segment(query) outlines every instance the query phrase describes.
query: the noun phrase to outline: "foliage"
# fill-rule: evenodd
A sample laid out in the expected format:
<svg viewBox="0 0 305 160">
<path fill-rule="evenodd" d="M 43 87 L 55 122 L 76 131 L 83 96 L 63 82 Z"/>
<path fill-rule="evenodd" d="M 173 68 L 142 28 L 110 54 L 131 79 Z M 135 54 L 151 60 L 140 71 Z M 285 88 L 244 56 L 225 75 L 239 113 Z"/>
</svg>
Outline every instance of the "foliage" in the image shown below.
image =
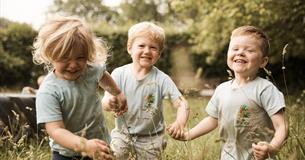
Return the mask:
<svg viewBox="0 0 305 160">
<path fill-rule="evenodd" d="M 292 2 L 285 0 L 271 1 L 273 0 L 238 0 L 234 1 L 228 0 L 217 0 L 213 1 L 205 0 L 189 0 L 185 1 L 177 0 L 123 0 L 118 8 L 110 8 L 103 5 L 102 0 L 92 0 L 88 1 L 72 0 L 62 1 L 64 0 L 55 0 L 53 8 L 53 12 L 62 12 L 71 15 L 78 15 L 87 19 L 88 21 L 105 25 L 110 23 L 111 27 L 126 26 L 145 20 L 160 22 L 164 24 L 170 24 L 178 29 L 183 28 L 187 28 L 191 35 L 191 41 L 194 46 L 193 48 L 195 53 L 206 54 L 211 57 L 223 54 L 228 44 L 231 31 L 235 28 L 242 25 L 254 25 L 259 27 L 266 31 L 270 38 L 271 46 L 271 63 L 276 63 L 280 61 L 279 57 L 274 55 L 280 52 L 284 45 L 288 43 L 292 45 L 287 49 L 292 53 L 288 56 L 296 57 L 300 57 L 304 59 L 305 55 L 304 53 L 305 49 L 304 31 L 305 1 L 301 0 L 296 0 Z"/>
<path fill-rule="evenodd" d="M 34 66 L 32 62 L 32 58 L 31 54 L 32 48 L 32 44 L 33 40 L 37 33 L 30 26 L 26 24 L 12 23 L 7 23 L 5 27 L 1 28 L 0 33 L 0 68 L 1 72 L 0 85 L 15 85 L 16 83 L 23 84 L 27 83 L 35 74 L 38 70 Z"/>
<path fill-rule="evenodd" d="M 106 6 L 102 3 L 102 0 L 85 0 L 87 1 L 79 0 L 54 0 L 54 4 L 50 10 L 50 12 L 67 16 L 72 16 L 77 15 L 86 19 L 87 21 L 92 22 L 97 22 L 101 21 L 106 22 L 114 22 L 115 19 L 117 19 L 118 13 L 115 11 Z"/>
<path fill-rule="evenodd" d="M 7 27 L 0 30 L 0 69 L 3 74 L 0 78 L 0 86 L 20 86 L 32 84 L 35 84 L 38 76 L 44 74 L 43 66 L 38 66 L 33 64 L 32 59 L 31 50 L 32 52 L 32 45 L 34 38 L 37 34 L 37 32 L 27 25 L 23 24 L 16 24 L 11 22 Z M 117 30 L 112 28 L 108 28 L 102 25 L 94 25 L 94 31 L 98 37 L 102 37 L 108 44 L 109 50 L 109 57 L 107 63 L 107 70 L 111 72 L 115 68 L 131 62 L 131 59 L 127 52 L 126 48 L 127 38 L 127 33 L 128 27 L 121 27 Z M 170 73 L 171 64 L 170 55 L 175 46 L 183 44 L 189 39 L 189 34 L 185 32 L 175 32 L 170 28 L 168 28 L 167 37 L 164 50 L 161 57 L 156 65 L 160 69 L 166 73 Z"/>
<path fill-rule="evenodd" d="M 75 0 L 55 0 L 49 14 L 77 15 L 86 19 L 94 28 L 97 34 L 105 39 L 109 43 L 110 53 L 108 64 L 109 71 L 116 67 L 131 62 L 126 50 L 127 31 L 131 24 L 146 20 L 153 21 L 164 27 L 167 35 L 166 48 L 157 66 L 168 74 L 172 63 L 169 57 L 175 47 L 182 46 L 187 47 L 188 53 L 192 58 L 195 69 L 203 68 L 203 78 L 218 77 L 224 80 L 226 79 L 226 62 L 225 58 L 230 35 L 231 31 L 235 28 L 242 25 L 254 25 L 263 29 L 270 38 L 271 48 L 269 69 L 281 80 L 281 52 L 284 45 L 288 43 L 286 60 L 287 82 L 295 88 L 300 84 L 299 89 L 304 87 L 303 79 L 305 75 L 304 71 L 305 47 L 304 31 L 305 25 L 305 1 L 301 0 L 287 1 L 289 0 L 280 0 L 276 1 L 268 0 L 238 0 L 234 1 L 228 0 L 188 0 L 184 1 L 178 0 L 123 0 L 119 6 L 110 8 L 104 5 L 102 0 L 91 0 L 87 1 Z M 0 76 L 0 85 L 33 83 L 37 76 L 43 73 L 40 66 L 33 66 L 30 54 L 30 46 L 35 35 L 27 25 L 23 24 L 17 24 L 21 26 L 26 25 L 25 29 L 18 29 L 12 25 L 17 25 L 0 17 L 0 68 L 4 76 Z M 7 75 L 13 75 L 12 79 Z M 15 29 L 17 33 L 13 33 Z M 24 35 L 24 39 L 20 38 Z"/>
<path fill-rule="evenodd" d="M 123 0 L 120 5 L 120 9 L 122 12 L 122 14 L 120 14 L 121 20 L 121 22 L 127 22 L 136 23 L 142 21 L 152 21 L 163 22 L 167 21 L 169 17 L 173 15 L 172 13 L 171 15 L 169 8 L 169 4 L 167 0 L 144 0 L 146 1 L 140 0 Z"/>
<path fill-rule="evenodd" d="M 131 59 L 127 52 L 126 43 L 127 45 L 127 34 L 123 33 L 125 32 L 117 33 L 110 33 L 112 34 L 103 33 L 96 31 L 98 37 L 103 37 L 104 40 L 108 43 L 109 49 L 109 57 L 107 61 L 107 70 L 111 72 L 115 68 L 131 62 Z"/>
<path fill-rule="evenodd" d="M 51 9 L 51 13 L 66 15 L 77 15 L 86 19 L 87 21 L 95 23 L 103 23 L 107 25 L 114 26 L 130 25 L 137 22 L 141 21 L 145 21 L 168 22 L 176 22 L 176 15 L 170 7 L 168 0 L 122 0 L 119 6 L 115 7 L 109 7 L 104 5 L 102 0 L 91 0 L 87 1 L 77 0 L 54 0 L 54 4 Z"/>
<path fill-rule="evenodd" d="M 286 43 L 292 43 L 290 50 L 293 54 L 289 55 L 292 56 L 304 57 L 305 48 L 304 47 L 305 41 L 303 37 L 305 32 L 304 29 L 305 25 L 304 21 L 305 11 L 305 2 L 301 0 L 292 1 L 282 0 L 277 1 L 267 0 L 246 0 L 248 1 L 240 0 L 233 1 L 227 0 L 218 0 L 214 1 L 204 0 L 189 0 L 185 1 L 177 0 L 172 0 L 171 5 L 179 16 L 190 28 L 192 35 L 192 41 L 194 45 L 194 51 L 197 53 L 207 53 L 211 56 L 222 54 L 228 44 L 231 31 L 235 28 L 242 25 L 252 25 L 257 26 L 266 31 L 270 38 L 271 42 L 271 54 L 272 58 L 271 63 L 279 62 L 280 58 L 272 55 L 279 53 Z"/>
<path fill-rule="evenodd" d="M 0 23 L 1 21 L 0 25 L 0 29 L 3 29 L 8 27 L 8 26 L 11 22 L 8 20 L 4 18 L 0 17 Z"/>
</svg>

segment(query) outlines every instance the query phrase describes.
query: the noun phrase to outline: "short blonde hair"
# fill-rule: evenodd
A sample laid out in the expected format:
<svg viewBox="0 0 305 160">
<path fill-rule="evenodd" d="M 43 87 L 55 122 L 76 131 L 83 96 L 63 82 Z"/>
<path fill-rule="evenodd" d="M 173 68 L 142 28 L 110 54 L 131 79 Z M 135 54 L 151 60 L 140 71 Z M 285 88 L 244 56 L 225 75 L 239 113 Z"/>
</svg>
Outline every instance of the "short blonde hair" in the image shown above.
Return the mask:
<svg viewBox="0 0 305 160">
<path fill-rule="evenodd" d="M 136 24 L 130 27 L 130 28 L 128 31 L 128 39 L 127 44 L 128 46 L 132 44 L 134 40 L 135 39 L 139 37 L 146 37 L 150 38 L 158 43 L 159 43 L 160 50 L 161 52 L 164 48 L 165 37 L 165 33 L 163 28 L 151 22 L 144 21 Z"/>
<path fill-rule="evenodd" d="M 253 37 L 261 42 L 261 49 L 264 56 L 268 56 L 269 48 L 270 47 L 268 38 L 264 32 L 260 29 L 254 26 L 242 26 L 233 30 L 231 36 L 231 40 L 234 37 L 244 35 L 254 36 Z"/>
<path fill-rule="evenodd" d="M 39 31 L 38 35 L 33 44 L 34 49 L 33 54 L 33 59 L 34 63 L 39 64 L 44 64 L 49 71 L 55 67 L 51 64 L 55 61 L 61 60 L 65 58 L 69 58 L 73 54 L 75 50 L 80 49 L 84 52 L 88 60 L 88 63 L 105 63 L 107 55 L 107 51 L 105 43 L 100 39 L 96 38 L 94 34 L 90 29 L 85 22 L 78 18 L 74 17 L 60 17 L 50 21 L 43 25 Z"/>
</svg>

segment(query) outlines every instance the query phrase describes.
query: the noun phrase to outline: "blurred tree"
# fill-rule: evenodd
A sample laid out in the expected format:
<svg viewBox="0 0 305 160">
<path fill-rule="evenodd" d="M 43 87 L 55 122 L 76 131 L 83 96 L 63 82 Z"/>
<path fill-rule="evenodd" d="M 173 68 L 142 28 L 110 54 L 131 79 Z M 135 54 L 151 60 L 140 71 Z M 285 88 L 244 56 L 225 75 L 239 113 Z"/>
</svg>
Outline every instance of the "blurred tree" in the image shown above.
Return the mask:
<svg viewBox="0 0 305 160">
<path fill-rule="evenodd" d="M 76 15 L 77 15 L 84 18 L 89 22 L 100 22 L 115 23 L 116 18 L 117 20 L 118 13 L 110 8 L 104 5 L 102 0 L 85 0 L 87 1 L 79 0 L 54 0 L 54 4 L 51 8 L 50 11 L 51 13 L 55 13 L 67 16 Z"/>
<path fill-rule="evenodd" d="M 0 17 L 0 23 L 1 21 L 0 25 L 0 29 L 3 31 L 2 29 L 8 28 L 7 27 L 11 22 L 8 20 L 4 18 Z"/>
<path fill-rule="evenodd" d="M 235 28 L 242 25 L 253 25 L 261 28 L 266 31 L 271 41 L 271 56 L 280 53 L 285 43 L 291 43 L 289 51 L 293 52 L 293 55 L 298 56 L 305 57 L 304 50 L 305 42 L 304 38 L 305 18 L 305 1 L 301 0 L 296 0 L 292 1 L 286 0 L 280 0 L 276 1 L 270 0 L 233 0 L 217 0 L 213 1 L 207 0 L 189 0 L 185 1 L 177 0 L 171 0 L 171 6 L 183 21 L 185 25 L 190 26 L 192 37 L 192 42 L 194 45 L 194 51 L 198 53 L 207 53 L 213 57 L 224 54 L 223 51 L 225 51 L 228 44 L 231 31 Z M 270 62 L 279 62 L 281 57 L 282 56 L 273 56 Z M 210 58 L 211 63 L 215 62 L 216 58 Z"/>
<path fill-rule="evenodd" d="M 167 0 L 123 0 L 120 5 L 119 7 L 120 7 L 121 14 L 120 14 L 122 22 L 127 22 L 132 21 L 132 23 L 143 21 L 155 21 L 162 22 L 166 21 L 166 18 L 169 14 L 168 4 L 169 4 Z"/>
<path fill-rule="evenodd" d="M 85 1 L 79 0 L 54 0 L 54 5 L 50 8 L 50 13 L 54 13 L 64 15 L 77 15 L 81 17 L 84 17 L 87 21 L 92 22 L 96 25 L 97 24 L 107 25 L 110 23 L 111 26 L 116 25 L 115 27 L 125 25 L 130 25 L 136 23 L 140 21 L 152 21 L 173 23 L 177 22 L 176 14 L 169 4 L 169 0 L 122 0 L 118 7 L 109 7 L 104 5 L 102 0 L 89 0 Z"/>
<path fill-rule="evenodd" d="M 0 34 L 0 68 L 1 74 L 0 81 L 0 85 L 5 85 L 10 86 L 8 85 L 24 84 L 28 83 L 35 75 L 35 73 L 39 73 L 38 71 L 38 67 L 34 67 L 32 60 L 32 53 L 31 55 L 32 47 L 32 43 L 36 35 L 36 31 L 32 29 L 32 27 L 26 24 L 22 24 L 10 22 L 6 20 L 3 20 L 7 23 L 5 27 L 1 27 Z M 2 20 L 1 18 L 0 22 L 4 22 Z M 41 73 L 41 67 L 40 70 Z"/>
</svg>

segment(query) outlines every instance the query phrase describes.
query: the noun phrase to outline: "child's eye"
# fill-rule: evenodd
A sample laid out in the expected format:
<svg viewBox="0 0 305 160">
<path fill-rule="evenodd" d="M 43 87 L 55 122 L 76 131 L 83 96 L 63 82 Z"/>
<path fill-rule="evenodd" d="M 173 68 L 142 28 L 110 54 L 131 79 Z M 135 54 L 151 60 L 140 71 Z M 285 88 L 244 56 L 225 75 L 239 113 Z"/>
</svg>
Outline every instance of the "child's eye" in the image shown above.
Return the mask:
<svg viewBox="0 0 305 160">
<path fill-rule="evenodd" d="M 137 46 L 140 48 L 144 48 L 146 46 L 142 44 L 141 44 Z"/>
<path fill-rule="evenodd" d="M 153 51 L 158 50 L 158 48 L 154 46 L 150 47 Z"/>
<path fill-rule="evenodd" d="M 78 60 L 82 60 L 87 58 L 83 56 L 82 56 L 81 57 L 77 57 Z"/>
</svg>

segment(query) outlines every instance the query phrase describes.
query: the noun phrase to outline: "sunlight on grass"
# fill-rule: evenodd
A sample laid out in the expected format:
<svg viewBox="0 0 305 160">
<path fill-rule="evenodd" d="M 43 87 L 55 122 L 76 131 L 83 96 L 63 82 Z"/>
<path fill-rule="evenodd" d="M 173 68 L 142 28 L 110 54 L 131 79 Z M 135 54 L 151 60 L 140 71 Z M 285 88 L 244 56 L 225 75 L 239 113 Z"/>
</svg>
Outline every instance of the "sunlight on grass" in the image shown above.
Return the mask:
<svg viewBox="0 0 305 160">
<path fill-rule="evenodd" d="M 21 124 L 13 127 L 15 131 L 6 129 L 4 128 L 1 133 L 0 146 L 0 159 L 12 159 L 41 160 L 50 159 L 51 155 L 50 149 L 48 145 L 47 137 L 42 137 L 37 140 L 37 135 L 31 138 L 27 136 L 27 133 L 23 132 L 20 133 L 16 132 L 27 126 L 27 124 L 16 122 Z M 217 129 L 212 132 L 191 141 L 183 142 L 172 139 L 169 135 L 166 135 L 167 147 L 162 155 L 162 159 L 169 160 L 214 160 L 219 159 L 220 149 L 220 143 L 216 142 L 219 138 Z M 290 160 L 305 159 L 305 153 L 304 149 L 305 145 L 305 109 L 304 111 L 305 103 L 305 91 L 301 95 L 295 98 L 296 99 L 293 104 L 288 104 L 286 109 L 287 117 L 289 121 L 289 137 L 286 143 L 278 155 L 279 160 Z M 204 110 L 208 101 L 208 98 L 199 98 L 201 97 L 192 98 L 188 97 L 187 99 L 191 110 L 188 122 L 188 128 L 192 128 L 202 120 L 206 115 L 205 110 Z M 167 125 L 175 121 L 176 115 L 176 109 L 172 108 L 169 100 L 164 100 L 164 113 L 166 124 Z M 106 124 L 110 132 L 114 127 L 114 117 L 112 113 L 106 112 L 105 114 Z"/>
</svg>

